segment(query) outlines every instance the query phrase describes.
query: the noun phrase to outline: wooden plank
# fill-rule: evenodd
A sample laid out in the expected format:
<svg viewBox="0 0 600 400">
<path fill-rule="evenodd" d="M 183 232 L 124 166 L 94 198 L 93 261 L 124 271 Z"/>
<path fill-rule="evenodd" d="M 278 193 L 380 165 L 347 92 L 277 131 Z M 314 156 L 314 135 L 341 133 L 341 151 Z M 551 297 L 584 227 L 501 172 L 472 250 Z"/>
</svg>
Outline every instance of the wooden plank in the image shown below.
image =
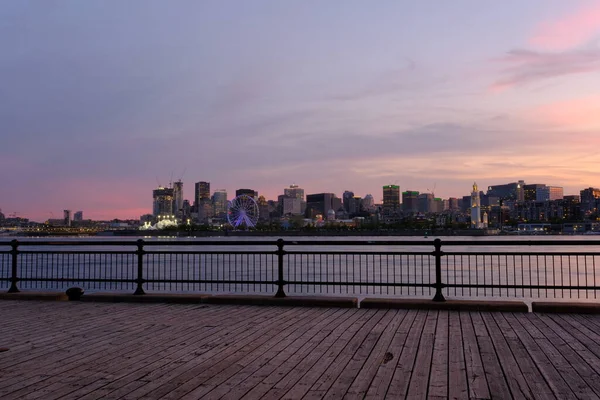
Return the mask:
<svg viewBox="0 0 600 400">
<path fill-rule="evenodd" d="M 332 398 L 342 398 L 352 385 L 356 378 L 359 380 L 356 387 L 364 387 L 365 381 L 367 387 L 370 382 L 370 376 L 364 373 L 359 379 L 357 378 L 366 361 L 374 350 L 375 347 L 384 332 L 393 321 L 397 313 L 395 310 L 388 310 L 381 320 L 375 325 L 365 338 L 339 375 L 325 394 L 325 397 Z M 353 394 L 356 398 L 357 391 Z M 375 355 L 376 359 L 379 356 Z"/>
<path fill-rule="evenodd" d="M 554 393 L 539 370 L 534 360 L 532 359 L 525 346 L 511 326 L 507 321 L 503 313 L 496 313 L 492 315 L 518 364 L 521 372 L 525 380 L 536 398 L 547 399 L 556 398 Z"/>
<path fill-rule="evenodd" d="M 360 320 L 345 331 L 324 353 L 313 351 L 308 362 L 299 369 L 294 369 L 289 375 L 291 379 L 280 382 L 263 397 L 267 399 L 296 399 L 304 396 L 311 391 L 313 396 L 324 393 L 329 386 L 325 386 L 338 376 L 346 361 L 346 353 L 353 348 L 358 347 L 357 343 L 361 343 L 367 333 L 385 314 L 385 310 L 375 310 L 359 309 L 362 316 Z M 289 388 L 290 380 L 296 382 Z"/>
<path fill-rule="evenodd" d="M 486 327 L 479 312 L 474 312 L 470 314 L 480 351 L 480 353 L 488 385 L 492 398 L 511 398 L 511 393 L 501 365 Z"/>
<path fill-rule="evenodd" d="M 588 397 L 600 396 L 600 380 L 598 380 L 598 371 L 577 353 L 560 335 L 555 332 L 555 324 L 548 325 L 536 314 L 528 318 L 528 322 L 541 332 L 553 346 L 554 350 L 550 349 L 551 353 L 546 353 L 554 361 L 563 357 L 568 364 L 567 370 L 564 370 L 564 366 L 561 362 L 557 368 L 562 375 L 568 378 L 572 373 L 576 373 L 580 378 L 584 380 L 586 385 L 590 387 L 594 393 L 587 392 Z M 596 367 L 600 367 L 599 360 L 597 357 L 595 360 Z M 567 378 L 567 382 L 571 385 L 578 380 L 571 381 Z M 572 337 L 570 337 L 569 342 L 578 342 Z M 578 388 L 573 390 L 577 394 L 580 389 Z"/>
<path fill-rule="evenodd" d="M 432 358 L 437 322 L 439 311 L 429 310 L 420 339 L 419 346 L 416 357 L 412 375 L 408 389 L 407 399 L 426 399 L 428 390 L 428 382 L 432 364 Z"/>
<path fill-rule="evenodd" d="M 484 399 L 490 398 L 490 392 L 488 386 L 477 339 L 475 335 L 474 328 L 469 313 L 464 312 L 460 312 L 459 316 L 463 338 L 463 343 L 465 362 L 465 366 L 467 374 L 467 379 L 469 390 L 469 398 Z"/>
<path fill-rule="evenodd" d="M 386 397 L 387 392 L 400 359 L 404 346 L 412 325 L 418 313 L 418 310 L 408 310 L 400 325 L 399 325 L 390 345 L 381 363 L 378 368 L 370 386 L 366 394 L 366 399 L 382 399 Z"/>
<path fill-rule="evenodd" d="M 385 365 L 394 358 L 390 350 L 396 350 L 391 348 L 391 345 L 399 327 L 402 323 L 407 313 L 407 310 L 394 310 L 393 317 L 390 323 L 382 334 L 377 344 L 373 350 L 364 361 L 363 365 L 356 378 L 346 393 L 345 397 L 356 398 L 364 398 L 366 395 L 381 365 Z"/>
<path fill-rule="evenodd" d="M 301 337 L 289 345 L 275 356 L 269 360 L 261 367 L 242 380 L 242 374 L 237 374 L 211 392 L 203 397 L 207 398 L 238 399 L 244 397 L 248 397 L 250 391 L 254 389 L 270 376 L 275 373 L 283 375 L 301 360 L 310 350 L 315 348 L 325 337 L 333 332 L 335 328 L 346 322 L 351 313 L 346 310 L 337 310 L 336 314 L 325 320 L 321 323 L 302 333 Z M 264 394 L 272 386 L 262 388 Z"/>
<path fill-rule="evenodd" d="M 244 358 L 229 366 L 209 379 L 205 381 L 198 387 L 182 396 L 181 399 L 197 399 L 207 395 L 210 398 L 219 398 L 233 386 L 251 376 L 259 369 L 280 353 L 291 347 L 306 331 L 326 325 L 329 321 L 329 317 L 335 316 L 332 309 L 317 309 L 318 315 L 311 315 L 292 325 L 285 331 L 280 332 L 277 337 L 256 348 Z M 200 379 L 194 378 L 193 383 L 197 384 Z M 178 392 L 173 392 L 173 398 L 176 398 Z M 225 359 L 223 363 L 229 363 Z M 229 380 L 229 385 L 225 384 Z"/>
<path fill-rule="evenodd" d="M 430 377 L 429 381 L 428 398 L 438 397 L 439 398 L 447 398 L 449 395 L 449 311 L 440 311 L 435 332 Z"/>
<path fill-rule="evenodd" d="M 469 391 L 467 381 L 467 375 L 464 352 L 463 341 L 463 336 L 460 321 L 459 313 L 455 311 L 450 311 L 448 318 L 449 329 L 448 352 L 448 366 L 449 370 L 448 379 L 448 397 L 451 399 L 459 399 L 468 398 Z"/>
<path fill-rule="evenodd" d="M 500 363 L 510 391 L 513 398 L 520 399 L 525 399 L 540 398 L 535 392 L 531 390 L 523 376 L 523 373 L 520 368 L 519 363 L 515 358 L 502 332 L 491 313 L 481 313 L 482 318 L 487 328 Z M 510 332 L 515 333 L 511 330 L 506 333 Z"/>
<path fill-rule="evenodd" d="M 375 317 L 368 321 L 345 345 L 345 346 L 339 349 L 339 353 L 335 354 L 335 359 L 330 361 L 330 366 L 314 383 L 305 395 L 306 399 L 323 397 L 336 381 L 358 349 L 370 333 L 380 322 L 386 315 L 389 315 L 388 310 L 376 310 Z M 283 397 L 285 398 L 297 398 L 293 389 Z"/>
<path fill-rule="evenodd" d="M 410 331 L 407 337 L 391 381 L 386 394 L 387 398 L 405 398 L 410 382 L 421 336 L 424 328 L 427 316 L 427 311 L 419 310 L 416 316 Z"/>
<path fill-rule="evenodd" d="M 522 326 L 514 315 L 506 314 L 505 317 L 521 341 L 525 346 L 528 352 L 555 395 L 561 399 L 575 399 L 576 395 L 572 391 L 556 369 L 551 360 L 548 359 L 537 343 L 541 338 L 534 339 L 530 335 Z"/>
<path fill-rule="evenodd" d="M 370 320 L 377 316 L 374 311 L 359 310 L 361 311 L 353 311 L 353 315 L 318 341 L 316 346 L 305 350 L 296 357 L 291 359 L 282 367 L 268 376 L 258 385 L 243 397 L 249 399 L 279 399 L 292 390 L 302 393 L 306 393 L 315 381 L 328 367 L 328 359 L 333 359 L 334 355 L 338 353 L 340 348 L 348 341 Z"/>
</svg>

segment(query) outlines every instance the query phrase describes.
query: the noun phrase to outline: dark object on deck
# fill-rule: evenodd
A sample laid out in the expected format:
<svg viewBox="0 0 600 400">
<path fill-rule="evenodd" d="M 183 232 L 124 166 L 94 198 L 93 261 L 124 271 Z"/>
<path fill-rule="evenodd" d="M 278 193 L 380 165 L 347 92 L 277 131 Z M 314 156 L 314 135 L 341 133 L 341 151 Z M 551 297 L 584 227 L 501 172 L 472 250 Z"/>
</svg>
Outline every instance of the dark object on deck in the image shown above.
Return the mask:
<svg viewBox="0 0 600 400">
<path fill-rule="evenodd" d="M 84 289 L 77 287 L 73 287 L 66 290 L 66 294 L 68 297 L 69 301 L 79 301 L 84 293 Z"/>
</svg>

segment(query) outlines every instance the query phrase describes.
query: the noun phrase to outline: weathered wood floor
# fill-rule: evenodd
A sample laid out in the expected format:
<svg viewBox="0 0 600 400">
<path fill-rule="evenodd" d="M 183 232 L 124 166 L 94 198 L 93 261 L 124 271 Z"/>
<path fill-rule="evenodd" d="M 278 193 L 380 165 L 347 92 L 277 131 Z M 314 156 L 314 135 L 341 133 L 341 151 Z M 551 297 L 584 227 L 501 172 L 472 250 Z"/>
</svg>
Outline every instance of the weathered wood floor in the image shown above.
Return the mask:
<svg viewBox="0 0 600 400">
<path fill-rule="evenodd" d="M 0 353 L 0 399 L 199 399 L 225 399 L 402 398 L 535 398 L 539 399 L 600 398 L 600 320 L 600 316 L 350 309 L 144 304 L 117 304 L 64 302 L 0 301 L 0 347 L 9 347 L 8 351 Z"/>
</svg>

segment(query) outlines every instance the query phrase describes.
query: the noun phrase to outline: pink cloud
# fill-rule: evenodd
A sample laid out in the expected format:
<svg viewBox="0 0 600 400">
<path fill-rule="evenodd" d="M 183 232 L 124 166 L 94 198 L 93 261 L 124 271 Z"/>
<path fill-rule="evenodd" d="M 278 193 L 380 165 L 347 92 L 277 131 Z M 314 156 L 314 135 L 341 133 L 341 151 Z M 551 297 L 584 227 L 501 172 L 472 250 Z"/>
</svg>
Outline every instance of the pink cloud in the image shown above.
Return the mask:
<svg viewBox="0 0 600 400">
<path fill-rule="evenodd" d="M 566 100 L 547 104 L 537 107 L 530 111 L 530 119 L 534 119 L 537 123 L 548 124 L 556 128 L 563 129 L 586 130 L 596 130 L 600 129 L 600 96 L 591 96 L 582 98 Z M 587 137 L 586 141 L 593 139 L 594 143 L 586 143 L 593 147 L 600 147 L 600 137 L 594 135 L 591 137 Z"/>
<path fill-rule="evenodd" d="M 595 37 L 594 36 L 600 33 L 600 3 L 594 5 L 582 8 L 573 13 L 556 20 L 543 22 L 536 27 L 532 36 L 528 41 L 532 45 L 547 50 L 563 50 L 585 44 Z"/>
</svg>

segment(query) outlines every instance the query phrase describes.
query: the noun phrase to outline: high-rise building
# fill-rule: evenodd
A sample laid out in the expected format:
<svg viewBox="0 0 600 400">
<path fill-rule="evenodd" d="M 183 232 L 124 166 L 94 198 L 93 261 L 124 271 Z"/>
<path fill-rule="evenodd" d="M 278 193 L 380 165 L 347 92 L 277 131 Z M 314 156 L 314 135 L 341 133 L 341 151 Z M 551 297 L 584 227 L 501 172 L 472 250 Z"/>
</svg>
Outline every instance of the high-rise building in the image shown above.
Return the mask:
<svg viewBox="0 0 600 400">
<path fill-rule="evenodd" d="M 181 218 L 183 213 L 183 200 L 184 202 L 183 193 L 183 181 L 179 180 L 173 183 L 173 210 L 172 214 L 177 216 L 177 217 Z"/>
<path fill-rule="evenodd" d="M 361 208 L 362 202 L 362 198 L 359 196 L 353 196 L 349 201 L 349 207 L 348 212 L 350 215 L 358 213 L 362 211 L 362 206 Z"/>
<path fill-rule="evenodd" d="M 210 199 L 210 182 L 207 182 L 201 181 L 196 183 L 195 184 L 195 191 L 194 204 L 196 207 L 200 204 L 200 200 L 209 199 Z"/>
<path fill-rule="evenodd" d="M 418 210 L 418 201 L 419 191 L 406 191 L 402 193 L 402 208 L 404 212 L 409 212 L 416 213 Z"/>
<path fill-rule="evenodd" d="M 343 194 L 342 197 L 343 207 L 346 212 L 350 212 L 350 203 L 351 203 L 354 196 L 354 192 L 346 190 Z"/>
<path fill-rule="evenodd" d="M 297 198 L 303 201 L 304 201 L 304 195 L 305 197 L 304 189 L 300 188 L 299 189 L 299 185 L 293 184 L 289 186 L 289 188 L 284 188 L 284 194 L 286 197 L 293 198 Z"/>
<path fill-rule="evenodd" d="M 581 212 L 586 216 L 598 212 L 598 204 L 600 197 L 600 189 L 591 187 L 589 187 L 580 191 Z"/>
<path fill-rule="evenodd" d="M 394 211 L 400 209 L 400 187 L 397 185 L 384 185 L 383 188 L 383 208 L 388 209 Z"/>
<path fill-rule="evenodd" d="M 80 222 L 84 221 L 83 220 L 83 211 L 78 211 L 74 213 L 73 221 Z"/>
<path fill-rule="evenodd" d="M 460 208 L 458 199 L 452 197 L 448 199 L 448 206 L 450 210 L 457 210 Z"/>
<path fill-rule="evenodd" d="M 256 201 L 258 198 L 258 191 L 257 191 L 250 189 L 245 189 L 244 188 L 236 190 L 236 197 L 242 195 L 246 195 L 255 199 Z"/>
<path fill-rule="evenodd" d="M 309 217 L 313 218 L 319 214 L 326 218 L 328 210 L 333 209 L 333 200 L 335 196 L 333 193 L 321 193 L 317 194 L 308 194 L 306 198 L 307 198 L 306 212 Z"/>
<path fill-rule="evenodd" d="M 213 196 L 213 200 L 214 212 L 215 216 L 222 218 L 226 216 L 228 204 L 227 193 L 226 189 L 222 189 L 214 192 Z"/>
<path fill-rule="evenodd" d="M 153 213 L 154 217 L 162 216 L 167 215 L 172 215 L 173 205 L 174 192 L 173 188 L 166 188 L 159 186 L 157 189 L 153 190 Z"/>
<path fill-rule="evenodd" d="M 525 184 L 521 179 L 520 181 L 513 183 L 498 185 L 488 186 L 487 196 L 498 197 L 502 201 L 506 200 L 517 201 L 524 201 L 524 190 L 523 188 Z"/>
<path fill-rule="evenodd" d="M 71 210 L 64 210 L 63 215 L 64 225 L 67 226 L 71 226 L 72 219 L 71 218 Z"/>
<path fill-rule="evenodd" d="M 523 185 L 524 199 L 524 201 L 536 201 L 537 197 L 537 194 L 538 190 L 545 188 L 547 186 L 544 184 L 525 184 L 527 185 Z"/>
<path fill-rule="evenodd" d="M 539 202 L 540 201 L 550 201 L 559 200 L 563 199 L 564 195 L 564 191 L 562 187 L 553 186 L 549 186 L 543 185 L 545 186 L 537 189 L 536 196 L 535 200 Z"/>
<path fill-rule="evenodd" d="M 434 195 L 431 193 L 422 193 L 417 196 L 418 211 L 422 213 L 426 213 L 435 212 L 434 207 L 435 209 L 434 202 Z"/>
<path fill-rule="evenodd" d="M 478 229 L 482 228 L 480 204 L 480 194 L 476 182 L 473 185 L 473 190 L 471 194 L 471 228 Z"/>
<path fill-rule="evenodd" d="M 362 200 L 362 206 L 365 211 L 369 212 L 373 212 L 375 209 L 375 203 L 374 198 L 371 194 L 367 194 Z"/>
</svg>

